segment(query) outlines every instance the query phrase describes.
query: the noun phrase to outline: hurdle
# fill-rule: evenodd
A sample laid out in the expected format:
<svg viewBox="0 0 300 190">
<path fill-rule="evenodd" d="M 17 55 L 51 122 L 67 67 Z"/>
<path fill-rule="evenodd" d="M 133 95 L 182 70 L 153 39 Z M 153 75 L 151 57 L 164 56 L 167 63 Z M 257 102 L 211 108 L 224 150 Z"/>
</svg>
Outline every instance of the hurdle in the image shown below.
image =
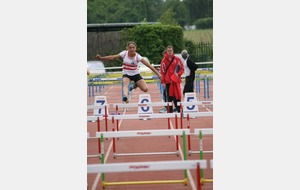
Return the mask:
<svg viewBox="0 0 300 190">
<path fill-rule="evenodd" d="M 177 137 L 179 136 L 177 135 L 182 135 L 184 146 L 184 156 L 186 160 L 186 133 L 190 133 L 188 129 L 173 129 L 171 130 L 142 130 L 122 131 L 102 132 L 96 132 L 96 136 L 94 137 L 88 137 L 91 138 L 98 138 L 102 139 L 103 138 L 110 138 L 131 137 L 136 137 L 155 136 L 168 136 L 173 135 Z M 116 153 L 116 148 L 114 139 L 113 141 L 113 154 L 114 158 L 118 157 L 119 156 L 135 156 L 156 155 L 175 155 L 179 156 L 178 138 L 176 138 L 176 151 L 172 152 L 161 152 L 141 153 Z M 104 151 L 104 141 L 101 140 L 101 146 Z M 104 156 L 102 153 L 102 157 Z"/>
<path fill-rule="evenodd" d="M 100 120 L 103 120 L 103 116 L 102 115 L 100 116 L 87 116 L 87 122 L 97 122 L 97 131 L 100 132 Z M 100 160 L 101 158 L 101 152 L 100 139 L 97 139 L 98 143 L 98 154 L 91 155 L 87 155 L 88 158 L 99 157 Z M 87 137 L 89 140 L 90 136 L 89 133 L 87 133 Z"/>
<path fill-rule="evenodd" d="M 184 117 L 188 118 L 187 119 L 187 128 L 190 129 L 190 116 L 194 117 L 198 117 L 200 116 L 202 117 L 213 116 L 213 112 L 197 112 L 193 113 L 184 113 Z M 190 135 L 188 135 L 188 148 L 189 152 L 191 150 Z"/>
<path fill-rule="evenodd" d="M 150 103 L 144 102 L 146 103 L 136 103 L 120 104 L 113 104 L 113 106 L 116 110 L 116 112 L 117 116 L 119 112 L 119 108 L 124 108 L 122 109 L 131 108 L 141 107 L 158 106 L 167 106 L 169 110 L 170 108 L 168 107 L 172 106 L 172 102 L 154 102 Z M 117 119 L 116 128 L 118 132 L 119 130 L 119 119 Z M 141 119 L 145 120 L 150 119 L 152 118 L 145 118 L 147 117 L 142 118 L 140 118 L 144 116 L 139 116 L 141 117 L 136 119 Z M 170 118 L 168 118 L 168 129 L 170 129 Z M 126 119 L 128 118 L 123 118 Z"/>
<path fill-rule="evenodd" d="M 199 145 L 200 149 L 199 151 L 195 151 L 191 150 L 190 146 L 188 149 L 188 153 L 189 155 L 194 154 L 199 154 L 200 152 L 200 158 L 203 157 L 203 154 L 211 154 L 214 152 L 212 151 L 204 151 L 203 148 L 203 135 L 213 135 L 213 129 L 211 128 L 198 128 L 194 129 L 194 134 L 192 133 L 189 134 L 194 135 L 198 135 L 199 139 Z"/>
<path fill-rule="evenodd" d="M 99 93 L 101 90 L 100 86 L 102 86 L 102 88 L 104 88 L 103 86 L 107 85 L 116 84 L 121 84 L 122 89 L 122 93 L 120 98 L 122 101 L 123 93 L 123 87 L 124 89 L 123 82 L 123 78 L 121 77 L 115 77 L 113 78 L 93 78 L 91 82 L 90 81 L 91 85 L 90 86 L 88 82 L 88 96 L 91 97 L 91 96 L 94 97 L 95 95 L 95 91 L 97 92 L 98 87 L 99 85 Z M 130 93 L 132 92 L 128 91 L 129 94 L 127 95 L 129 96 L 132 94 Z M 133 84 L 130 84 L 128 88 L 131 88 L 129 87 Z M 94 87 L 96 87 L 95 90 L 94 90 Z"/>
<path fill-rule="evenodd" d="M 108 122 L 107 120 L 108 116 L 107 109 L 108 109 L 110 105 L 108 104 L 104 104 L 106 105 L 88 105 L 87 107 L 88 111 L 90 109 L 103 109 L 104 107 L 105 113 L 104 111 L 104 116 L 103 114 L 99 114 L 100 117 L 101 116 L 105 118 L 105 128 L 107 132 L 108 130 Z M 90 121 L 91 122 L 95 122 L 95 120 L 92 120 L 92 118 L 97 119 L 97 117 L 98 115 L 95 115 L 96 117 L 88 117 L 91 118 Z M 98 123 L 99 127 L 98 131 L 99 130 L 100 132 L 100 123 Z M 99 122 L 99 120 L 96 121 Z"/>
<path fill-rule="evenodd" d="M 93 97 L 95 96 L 95 92 L 96 90 L 96 93 L 99 86 L 99 91 L 100 93 L 101 89 L 99 85 L 101 85 L 103 89 L 104 88 L 103 86 L 112 84 L 117 83 L 115 84 L 121 83 L 122 85 L 122 82 L 119 82 L 123 80 L 123 79 L 119 77 L 120 78 L 115 77 L 117 78 L 93 78 L 88 84 L 88 95 L 89 97 Z M 95 86 L 95 91 L 94 89 Z"/>
<path fill-rule="evenodd" d="M 99 105 L 95 106 L 91 105 L 92 106 L 88 106 L 88 109 L 105 108 L 105 113 L 104 115 L 94 116 L 88 116 L 87 118 L 88 122 L 97 122 L 98 130 L 96 131 L 100 132 L 100 121 L 104 119 L 105 121 L 105 127 L 107 132 L 108 130 L 108 120 L 112 120 L 112 131 L 115 131 L 116 128 L 118 132 L 119 131 L 118 124 L 119 126 L 118 121 L 121 119 L 139 119 L 164 118 L 168 118 L 168 127 L 170 130 L 170 121 L 169 121 L 171 117 L 175 117 L 176 125 L 176 129 L 178 128 L 177 119 L 179 115 L 179 113 L 158 114 L 138 114 L 118 115 L 107 115 L 106 108 L 106 107 L 110 105 Z M 98 139 L 98 155 L 92 155 L 88 157 L 98 157 L 100 154 L 101 148 L 100 143 L 100 139 Z M 154 105 L 166 105 L 169 103 L 159 102 L 157 103 L 151 103 Z M 115 138 L 113 138 L 113 147 L 114 153 L 116 148 Z M 125 105 L 130 106 L 136 106 L 135 104 L 131 104 L 131 105 L 124 104 L 124 105 L 120 104 L 121 107 Z M 116 125 L 114 121 L 115 119 L 117 120 L 117 124 Z M 177 143 L 178 142 L 178 138 L 176 135 L 176 141 Z M 148 105 L 146 104 L 136 104 L 139 105 Z M 176 143 L 176 147 L 177 146 L 179 145 Z"/>
<path fill-rule="evenodd" d="M 196 83 L 195 87 L 195 91 L 198 95 L 199 93 L 199 99 L 201 99 L 201 79 L 203 79 L 203 97 L 206 101 L 206 99 L 210 99 L 209 84 L 209 75 L 207 75 L 201 76 L 200 74 L 196 74 L 195 79 L 195 83 Z"/>
<path fill-rule="evenodd" d="M 107 119 L 108 115 L 107 110 L 108 109 L 110 105 L 109 104 L 106 104 L 102 105 L 87 105 L 87 110 L 92 109 L 103 109 L 105 110 L 104 115 L 102 114 L 91 116 L 87 116 L 87 122 L 97 122 L 97 131 L 100 132 L 101 124 L 100 125 L 100 120 L 103 120 L 103 116 L 105 119 L 105 124 L 106 132 L 108 129 L 108 123 Z M 101 158 L 101 153 L 100 155 L 101 150 L 100 143 L 100 139 L 98 139 L 98 154 L 94 155 L 89 155 L 86 157 L 90 158 L 97 157 Z"/>
<path fill-rule="evenodd" d="M 178 117 L 181 117 L 181 113 L 166 113 L 164 114 L 135 114 L 117 115 L 109 115 L 108 118 L 111 119 L 121 120 L 132 119 L 136 119 L 143 120 L 152 119 L 157 118 L 155 119 L 162 118 L 168 118 L 168 129 L 172 128 L 170 126 L 169 118 L 175 118 L 175 122 L 176 121 Z M 178 128 L 177 121 L 176 123 L 176 129 Z M 117 127 L 117 131 L 119 131 L 118 129 Z"/>
<path fill-rule="evenodd" d="M 202 107 L 204 107 L 208 106 L 213 105 L 213 101 L 189 101 L 187 102 L 177 102 L 177 105 L 179 105 L 181 109 L 182 110 L 183 110 L 183 106 L 192 106 L 191 109 L 193 109 L 195 105 L 196 106 L 202 105 Z"/>
<path fill-rule="evenodd" d="M 123 95 L 124 97 L 123 90 L 124 87 L 123 82 L 123 78 L 121 77 L 113 77 L 111 78 L 92 78 L 90 82 L 88 82 L 88 96 L 90 97 L 94 97 L 95 95 L 95 90 L 97 93 L 98 85 L 99 87 L 99 93 L 101 90 L 99 85 L 105 86 L 103 85 L 117 84 L 121 84 L 122 88 L 122 93 L 120 98 L 122 99 Z M 143 79 L 148 82 L 146 83 L 158 81 L 158 77 L 156 76 L 143 76 Z M 109 69 L 117 69 L 120 67 L 109 67 L 111 68 L 106 68 Z M 129 89 L 127 97 L 131 95 L 131 91 Z M 129 88 L 133 85 L 131 82 L 130 85 L 127 87 Z M 94 91 L 94 87 L 96 87 L 95 89 Z M 120 68 L 122 68 L 121 66 Z"/>
<path fill-rule="evenodd" d="M 170 118 L 174 118 L 175 116 L 175 128 L 178 129 L 178 117 L 180 117 L 182 122 L 182 118 L 185 117 L 187 117 L 188 123 L 188 127 L 187 127 L 189 130 L 189 115 L 191 115 L 199 117 L 204 117 L 211 116 L 214 114 L 211 112 L 198 112 L 196 113 L 174 113 L 156 114 L 134 114 L 122 115 L 118 115 L 108 116 L 108 118 L 112 120 L 113 126 L 114 124 L 113 131 L 115 131 L 115 128 L 118 132 L 119 131 L 118 126 L 118 121 L 116 125 L 114 122 L 115 118 L 117 121 L 123 119 L 143 119 L 162 118 L 168 118 L 168 130 L 170 130 Z M 114 143 L 113 149 L 115 153 L 115 138 L 113 138 L 113 145 Z M 176 136 L 176 146 L 178 146 L 178 136 Z M 182 125 L 183 125 L 181 121 L 181 129 L 183 128 Z M 122 105 L 125 106 L 128 104 L 126 104 Z M 133 105 L 129 105 L 130 106 L 135 106 Z"/>
<path fill-rule="evenodd" d="M 186 135 L 195 135 L 199 134 L 202 140 L 202 134 L 212 134 L 212 129 L 208 128 L 209 129 L 195 129 L 194 133 L 189 129 L 157 130 L 151 130 L 135 131 L 113 132 L 96 132 L 96 137 L 91 137 L 87 133 L 87 138 L 100 138 L 101 140 L 101 154 L 101 161 L 104 166 L 104 137 L 108 138 L 123 137 L 132 137 L 155 136 L 178 135 L 180 135 L 182 131 L 183 143 L 183 158 L 186 162 L 187 158 L 186 153 Z M 164 181 L 166 180 L 161 181 L 131 182 L 120 182 L 104 183 L 104 187 L 110 185 L 140 184 L 151 184 L 174 183 L 185 183 L 187 176 L 187 172 L 185 169 L 184 173 L 185 179 L 183 180 Z M 197 177 L 199 178 L 198 183 L 198 189 L 202 185 L 207 182 L 213 182 L 213 179 L 204 179 L 204 168 L 197 168 Z M 138 153 L 116 154 L 114 152 L 114 159 L 116 155 L 117 156 L 130 156 L 149 155 L 154 154 L 152 155 L 173 154 L 175 152 L 155 152 L 153 153 Z M 201 152 L 203 151 L 202 145 L 202 141 L 200 141 L 200 160 L 204 160 Z M 104 172 L 102 176 L 102 181 L 105 182 Z M 213 169 L 213 161 L 211 160 L 210 164 Z M 178 148 L 176 153 L 178 152 Z M 102 172 L 97 172 L 100 173 Z"/>
<path fill-rule="evenodd" d="M 193 106 L 189 109 L 194 110 L 194 107 L 200 105 L 204 106 L 207 105 L 212 105 L 213 103 L 213 101 L 189 101 L 187 102 L 177 102 L 177 105 L 179 105 L 181 109 L 182 117 L 188 118 L 187 119 L 187 128 L 190 129 L 190 118 L 205 117 L 213 116 L 213 112 L 201 112 L 197 111 L 187 112 L 183 112 L 183 106 Z M 190 153 L 191 146 L 190 139 L 190 135 L 188 135 L 188 149 Z"/>
<path fill-rule="evenodd" d="M 190 115 L 190 118 L 202 117 L 209 116 L 213 116 L 213 114 L 209 114 L 207 113 L 214 113 L 210 111 L 208 112 L 199 112 L 198 109 L 195 111 L 189 111 L 183 112 L 183 106 L 188 106 L 187 108 L 191 110 L 194 110 L 196 105 L 197 106 L 202 105 L 202 107 L 204 107 L 208 106 L 213 105 L 213 101 L 190 101 L 186 102 L 177 102 L 177 106 L 178 105 L 180 106 L 183 117 L 187 117 L 187 113 L 191 114 Z M 208 114 L 208 115 L 204 115 L 206 114 Z M 189 107 L 190 106 L 192 107 Z M 202 114 L 199 114 L 200 113 Z"/>
<path fill-rule="evenodd" d="M 185 133 L 189 133 L 191 132 L 187 129 L 175 129 L 171 130 L 164 130 L 166 131 L 159 130 L 137 131 L 114 132 L 96 132 L 96 137 L 91 137 L 94 138 L 100 138 L 101 140 L 101 146 L 102 146 L 101 150 L 103 150 L 101 153 L 101 160 L 102 166 L 105 165 L 104 160 L 104 137 L 108 138 L 117 137 L 123 137 L 144 136 L 156 136 L 175 135 L 179 135 L 182 131 L 183 143 L 183 158 L 185 162 L 187 160 L 186 151 L 186 143 Z M 106 183 L 105 180 L 105 174 L 100 172 L 102 171 L 98 169 L 97 173 L 101 173 L 102 177 L 103 188 L 105 188 L 105 186 L 114 185 L 121 185 L 148 184 L 159 184 L 182 183 L 186 185 L 187 185 L 187 171 L 185 168 L 184 173 L 184 177 L 186 177 L 182 180 L 165 180 L 157 181 L 127 182 L 118 182 Z M 201 188 L 201 176 L 200 172 L 197 176 L 199 178 L 198 183 L 198 188 L 202 189 Z M 198 163 L 197 170 L 198 171 L 200 171 L 200 167 Z M 112 171 L 112 168 L 108 167 L 107 171 Z M 89 134 L 87 137 L 89 138 Z M 121 167 L 117 167 L 115 168 L 119 168 Z"/>
<path fill-rule="evenodd" d="M 185 160 L 183 161 L 167 161 L 145 162 L 118 163 L 95 164 L 91 164 L 87 165 L 87 174 L 101 173 L 102 179 L 102 186 L 103 190 L 106 186 L 129 185 L 135 185 L 158 184 L 174 184 L 181 183 L 187 186 L 188 181 L 187 176 L 181 180 L 166 180 L 144 181 L 134 181 L 112 182 L 105 182 L 105 173 L 128 172 L 156 171 L 169 170 L 179 170 L 196 169 L 197 182 L 197 190 L 201 190 L 201 174 L 198 170 L 207 168 L 207 160 Z"/>
</svg>

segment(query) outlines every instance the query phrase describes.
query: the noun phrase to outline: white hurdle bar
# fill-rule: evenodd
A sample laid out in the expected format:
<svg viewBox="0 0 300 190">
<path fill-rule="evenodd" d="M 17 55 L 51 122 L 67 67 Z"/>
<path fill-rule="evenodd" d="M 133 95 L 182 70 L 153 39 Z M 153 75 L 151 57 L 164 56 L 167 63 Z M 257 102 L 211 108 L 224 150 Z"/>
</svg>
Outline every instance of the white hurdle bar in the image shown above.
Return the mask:
<svg viewBox="0 0 300 190">
<path fill-rule="evenodd" d="M 152 171 L 167 170 L 171 170 L 192 169 L 196 169 L 198 162 L 200 165 L 201 169 L 206 169 L 207 167 L 207 160 L 183 160 L 181 161 L 162 161 L 144 162 L 116 163 L 94 164 L 88 164 L 87 167 L 87 172 L 88 174 L 97 173 L 102 173 L 129 172 Z"/>
<path fill-rule="evenodd" d="M 213 112 L 191 112 L 189 113 L 183 113 L 183 117 L 187 117 L 189 115 L 191 117 L 208 117 L 213 116 Z"/>
<path fill-rule="evenodd" d="M 115 108 L 119 107 L 117 108 L 127 108 L 138 107 L 153 106 L 172 106 L 172 102 L 154 102 L 150 103 L 144 102 L 146 103 L 133 103 L 123 104 L 119 103 L 117 104 L 113 104 L 113 107 Z"/>
<path fill-rule="evenodd" d="M 102 188 L 105 188 L 106 186 L 119 185 L 134 185 L 157 184 L 167 184 L 182 183 L 186 186 L 188 183 L 187 174 L 187 170 L 195 169 L 196 175 L 197 186 L 197 190 L 201 190 L 201 183 L 203 183 L 203 177 L 200 171 L 201 170 L 208 168 L 207 164 L 207 160 L 182 160 L 178 161 L 165 161 L 143 162 L 119 163 L 94 164 L 87 165 L 87 173 L 89 174 L 102 173 Z M 105 182 L 105 172 L 109 173 L 124 172 L 133 172 L 164 171 L 169 171 L 172 170 L 184 170 L 184 180 L 162 180 L 148 181 L 112 182 Z M 212 164 L 212 159 L 211 162 Z"/>
<path fill-rule="evenodd" d="M 194 106 L 202 105 L 203 107 L 213 105 L 213 101 L 192 101 L 188 102 L 177 102 L 177 106 L 181 106 L 180 107 L 183 111 L 183 106 L 189 106 L 196 105 Z M 198 117 L 202 117 L 200 116 L 195 116 L 197 115 L 193 113 L 200 113 L 198 112 L 188 112 L 192 114 L 189 115 L 193 118 Z M 186 116 L 187 115 L 183 116 L 186 117 Z"/>
<path fill-rule="evenodd" d="M 172 102 L 153 102 L 149 103 L 145 102 L 146 103 L 139 103 L 117 104 L 113 104 L 113 106 L 116 110 L 116 112 L 118 112 L 120 107 L 121 108 L 126 109 L 126 108 L 139 107 L 157 106 L 172 106 Z M 145 120 L 149 120 L 153 118 L 167 118 L 168 125 L 168 129 L 170 129 L 170 117 L 175 117 L 175 115 L 172 115 L 168 117 L 164 117 L 158 116 L 159 114 L 156 116 L 154 116 L 150 117 L 149 114 L 145 114 L 140 115 L 136 114 L 130 118 L 127 117 L 125 118 L 120 117 L 116 118 L 116 117 L 113 118 L 117 120 L 116 124 L 117 126 L 116 128 L 118 132 L 119 130 L 119 119 L 136 119 Z M 165 114 L 160 114 L 163 115 Z"/>
<path fill-rule="evenodd" d="M 185 134 L 189 133 L 189 129 L 174 129 L 170 130 L 138 130 L 124 131 L 106 132 L 96 132 L 96 138 L 101 138 L 101 136 L 102 134 L 104 138 L 110 138 L 127 137 L 131 137 L 150 136 L 163 136 L 178 135 L 182 135 L 183 132 L 185 132 Z"/>
<path fill-rule="evenodd" d="M 87 116 L 87 122 L 96 122 L 99 118 L 99 120 L 103 120 L 103 118 L 104 120 L 103 115 L 98 115 L 100 116 L 94 115 L 96 116 Z"/>
<path fill-rule="evenodd" d="M 155 118 L 172 118 L 176 116 L 179 117 L 181 116 L 181 113 L 165 113 L 163 114 L 134 114 L 116 115 L 110 115 L 109 114 L 108 119 L 112 119 L 113 116 L 114 118 L 115 119 L 134 119 Z M 196 112 L 192 113 L 183 113 L 184 118 L 185 117 L 189 114 L 190 116 L 205 117 L 209 116 L 213 116 L 213 112 Z"/>
<path fill-rule="evenodd" d="M 100 109 L 101 107 L 101 109 L 106 107 L 108 109 L 110 106 L 110 104 L 106 104 L 102 105 L 87 105 L 87 109 L 89 110 L 90 109 Z"/>
<path fill-rule="evenodd" d="M 213 105 L 213 101 L 192 101 L 188 102 L 177 102 L 178 107 L 179 106 L 182 105 L 183 106 L 198 105 L 205 105 L 203 106 L 209 105 Z"/>
<path fill-rule="evenodd" d="M 199 135 L 200 131 L 202 132 L 202 135 L 213 135 L 213 129 L 211 128 L 195 128 L 194 131 L 194 135 Z"/>
<path fill-rule="evenodd" d="M 135 156 L 156 155 L 175 155 L 179 156 L 178 145 L 178 135 L 183 135 L 184 140 L 185 142 L 185 133 L 189 133 L 189 129 L 168 129 L 166 130 L 141 130 L 123 131 L 103 132 L 96 132 L 96 136 L 94 137 L 89 137 L 89 135 L 88 134 L 88 138 L 113 138 L 113 153 L 115 159 L 118 156 Z M 115 144 L 116 144 L 114 139 L 116 138 L 125 137 L 134 137 L 155 136 L 169 136 L 172 135 L 176 136 L 176 150 L 178 151 L 172 152 L 161 152 L 141 153 L 118 153 L 120 154 L 115 153 L 116 151 Z M 101 141 L 102 143 L 101 147 L 104 147 L 104 143 L 105 142 Z M 103 153 L 102 156 L 104 156 Z"/>
<path fill-rule="evenodd" d="M 87 122 L 88 121 L 89 122 L 96 122 L 99 119 L 97 118 L 98 116 L 100 121 L 101 120 L 104 119 L 100 117 L 105 117 L 105 127 L 107 132 L 108 128 L 108 123 L 107 119 L 108 115 L 107 111 L 110 106 L 110 104 L 106 104 L 102 105 L 88 105 L 87 107 L 88 111 L 90 109 L 104 109 L 104 112 L 106 113 L 92 116 L 88 116 Z M 99 126 L 99 123 L 98 124 Z"/>
<path fill-rule="evenodd" d="M 114 119 L 118 120 L 123 119 L 145 119 L 162 118 L 172 118 L 176 116 L 177 114 L 177 117 L 180 117 L 180 113 L 167 113 L 163 114 L 133 114 L 117 115 L 109 115 L 108 118 L 111 119 L 112 119 L 113 116 L 114 118 Z"/>
<path fill-rule="evenodd" d="M 167 120 L 168 129 L 171 129 L 170 124 L 171 120 L 169 119 L 174 118 L 175 118 L 176 124 L 176 129 L 178 128 L 177 119 L 179 116 L 181 120 L 182 118 L 180 113 L 166 113 L 164 114 L 134 114 L 116 115 L 110 115 L 109 114 L 108 119 L 111 119 L 113 122 L 113 124 L 115 119 L 116 121 L 116 127 L 114 127 L 118 132 L 119 130 L 118 122 L 119 120 L 128 119 L 133 119 L 146 120 L 155 119 L 153 118 L 159 119 L 157 118 L 167 119 Z M 182 126 L 181 127 L 182 129 Z"/>
<path fill-rule="evenodd" d="M 170 118 L 175 118 L 176 122 L 176 128 L 178 128 L 177 122 L 177 118 L 180 117 L 182 120 L 181 113 L 166 113 L 164 114 L 133 114 L 115 115 L 108 115 L 107 117 L 102 115 L 87 116 L 87 121 L 90 122 L 98 122 L 98 125 L 100 125 L 100 121 L 104 119 L 105 119 L 106 131 L 108 131 L 108 126 L 107 121 L 110 120 L 112 121 L 113 125 L 115 125 L 117 125 L 113 127 L 113 130 L 115 130 L 119 131 L 118 127 L 118 122 L 119 120 L 128 119 L 134 119 L 145 120 L 155 118 L 164 118 L 169 120 L 167 120 L 168 124 L 168 129 L 170 129 Z M 115 124 L 114 120 L 118 121 Z M 205 112 L 200 112 L 203 113 Z M 183 128 L 182 126 L 180 127 Z M 180 123 L 182 124 L 182 122 Z"/>
</svg>

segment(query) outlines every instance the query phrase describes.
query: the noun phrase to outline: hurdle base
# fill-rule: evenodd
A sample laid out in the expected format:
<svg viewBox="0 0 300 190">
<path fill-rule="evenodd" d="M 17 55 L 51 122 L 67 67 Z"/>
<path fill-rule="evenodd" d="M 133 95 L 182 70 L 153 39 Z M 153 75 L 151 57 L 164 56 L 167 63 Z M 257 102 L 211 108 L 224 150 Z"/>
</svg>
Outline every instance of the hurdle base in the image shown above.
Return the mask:
<svg viewBox="0 0 300 190">
<path fill-rule="evenodd" d="M 208 183 L 213 183 L 213 179 L 209 179 L 201 178 L 201 184 Z"/>
<path fill-rule="evenodd" d="M 102 157 L 102 155 L 100 154 L 96 154 L 94 155 L 87 155 L 87 158 L 90 158 L 99 157 L 100 160 Z"/>
<path fill-rule="evenodd" d="M 123 153 L 117 154 L 119 153 L 114 153 L 114 158 L 124 156 L 141 156 L 156 155 L 175 155 L 179 156 L 179 151 L 175 151 L 177 152 L 158 152 L 142 153 Z"/>
<path fill-rule="evenodd" d="M 146 181 L 132 181 L 116 182 L 108 182 L 102 181 L 102 187 L 105 188 L 106 186 L 110 186 L 127 185 L 137 185 L 154 184 L 176 184 L 181 183 L 185 185 L 186 186 L 187 186 L 187 182 L 188 182 L 187 178 L 186 178 L 182 180 L 162 180 Z"/>
</svg>

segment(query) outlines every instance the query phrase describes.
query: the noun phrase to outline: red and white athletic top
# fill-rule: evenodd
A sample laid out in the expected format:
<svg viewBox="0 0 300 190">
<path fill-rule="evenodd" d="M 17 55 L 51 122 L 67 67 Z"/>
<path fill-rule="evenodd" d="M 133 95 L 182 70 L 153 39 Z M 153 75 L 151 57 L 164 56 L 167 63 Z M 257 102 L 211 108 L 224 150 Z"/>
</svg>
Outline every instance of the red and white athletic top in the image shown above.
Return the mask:
<svg viewBox="0 0 300 190">
<path fill-rule="evenodd" d="M 142 59 L 142 56 L 140 54 L 136 53 L 137 54 L 133 57 L 129 57 L 128 54 L 128 50 L 125 50 L 118 54 L 123 58 L 123 74 L 128 74 L 126 75 L 132 76 L 140 73 L 139 69 L 138 68 L 138 61 L 139 63 Z"/>
</svg>

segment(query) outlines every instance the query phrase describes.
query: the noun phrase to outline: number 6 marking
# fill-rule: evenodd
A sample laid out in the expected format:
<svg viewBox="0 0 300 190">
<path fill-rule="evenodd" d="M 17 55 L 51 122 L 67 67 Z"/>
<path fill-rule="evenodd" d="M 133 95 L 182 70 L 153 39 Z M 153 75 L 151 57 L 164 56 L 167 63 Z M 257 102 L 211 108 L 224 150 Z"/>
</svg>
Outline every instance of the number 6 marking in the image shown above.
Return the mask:
<svg viewBox="0 0 300 190">
<path fill-rule="evenodd" d="M 141 107 L 142 111 L 144 112 L 148 112 L 150 108 L 149 107 L 148 105 L 145 109 L 145 107 Z M 142 99 L 141 103 L 149 102 L 149 100 L 147 99 Z"/>
</svg>

